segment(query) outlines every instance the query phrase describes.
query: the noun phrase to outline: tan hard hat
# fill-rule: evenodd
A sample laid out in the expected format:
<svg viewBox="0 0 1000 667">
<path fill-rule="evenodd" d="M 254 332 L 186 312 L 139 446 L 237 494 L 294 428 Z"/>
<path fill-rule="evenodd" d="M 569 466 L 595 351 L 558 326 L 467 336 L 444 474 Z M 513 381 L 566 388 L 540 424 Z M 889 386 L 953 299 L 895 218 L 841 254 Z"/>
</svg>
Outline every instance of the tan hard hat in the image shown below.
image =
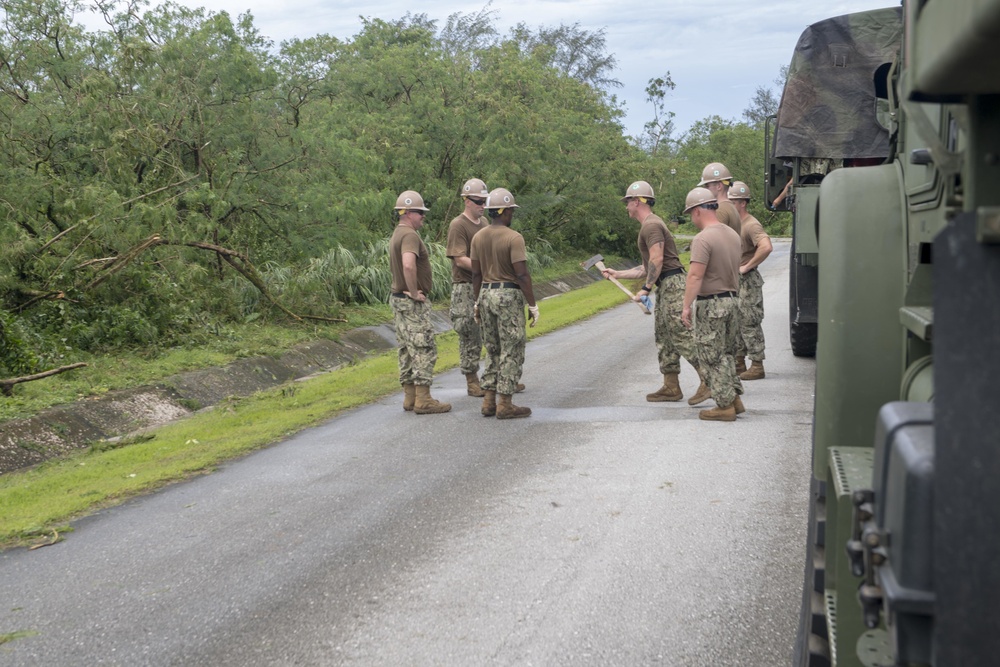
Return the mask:
<svg viewBox="0 0 1000 667">
<path fill-rule="evenodd" d="M 417 191 L 408 190 L 401 193 L 398 197 L 394 208 L 397 210 L 414 210 L 429 211 L 430 209 L 425 207 L 423 198 Z"/>
<path fill-rule="evenodd" d="M 717 202 L 717 198 L 711 191 L 703 187 L 696 187 L 689 192 L 686 197 L 684 213 L 688 213 L 692 209 L 698 206 L 708 203 L 713 203 Z"/>
<path fill-rule="evenodd" d="M 487 198 L 485 206 L 486 209 L 496 209 L 519 208 L 513 196 L 510 191 L 504 188 L 497 188 L 490 192 Z"/>
<path fill-rule="evenodd" d="M 715 182 L 732 181 L 732 176 L 729 170 L 721 163 L 710 163 L 703 169 L 701 182 L 698 183 L 698 187 L 703 187 L 708 183 Z"/>
<path fill-rule="evenodd" d="M 751 200 L 751 194 L 748 186 L 743 181 L 735 181 L 728 192 L 728 199 L 740 199 Z"/>
<path fill-rule="evenodd" d="M 484 198 L 488 196 L 489 192 L 485 183 L 481 179 L 473 178 L 466 181 L 462 188 L 460 197 L 480 197 Z"/>
<path fill-rule="evenodd" d="M 631 198 L 642 198 L 655 199 L 654 192 L 650 184 L 644 181 L 635 181 L 627 189 L 625 194 L 621 199 L 621 201 L 626 201 Z"/>
</svg>

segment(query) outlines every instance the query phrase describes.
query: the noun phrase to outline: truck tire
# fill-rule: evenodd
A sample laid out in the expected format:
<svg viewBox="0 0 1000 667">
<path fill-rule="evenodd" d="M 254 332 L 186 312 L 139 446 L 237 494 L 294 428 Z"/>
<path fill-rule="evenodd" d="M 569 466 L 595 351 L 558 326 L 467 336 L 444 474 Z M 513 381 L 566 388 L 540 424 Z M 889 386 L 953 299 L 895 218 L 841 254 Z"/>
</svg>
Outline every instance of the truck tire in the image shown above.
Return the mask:
<svg viewBox="0 0 1000 667">
<path fill-rule="evenodd" d="M 801 357 L 814 357 L 816 352 L 817 336 L 817 324 L 813 322 L 796 322 L 798 315 L 798 292 L 802 282 L 800 276 L 802 269 L 797 259 L 794 237 L 793 238 L 790 251 L 789 292 L 789 332 L 791 347 L 794 356 Z"/>
<path fill-rule="evenodd" d="M 794 647 L 793 667 L 830 667 L 829 641 L 825 610 L 825 536 L 826 504 L 825 484 L 811 475 L 809 512 L 802 598 L 798 631 Z"/>
<path fill-rule="evenodd" d="M 793 323 L 790 327 L 790 338 L 793 355 L 799 357 L 814 357 L 816 352 L 817 336 L 817 325 L 814 323 L 801 323 L 797 324 Z"/>
</svg>

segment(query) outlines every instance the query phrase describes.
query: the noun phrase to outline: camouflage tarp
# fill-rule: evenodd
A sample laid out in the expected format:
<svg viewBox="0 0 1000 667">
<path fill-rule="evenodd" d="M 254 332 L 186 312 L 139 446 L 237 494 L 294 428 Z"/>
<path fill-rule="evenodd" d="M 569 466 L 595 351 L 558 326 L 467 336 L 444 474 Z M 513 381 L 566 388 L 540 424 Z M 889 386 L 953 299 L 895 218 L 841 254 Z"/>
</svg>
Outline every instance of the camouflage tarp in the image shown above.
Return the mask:
<svg viewBox="0 0 1000 667">
<path fill-rule="evenodd" d="M 834 17 L 811 25 L 802 33 L 793 55 L 779 109 L 775 135 L 775 157 L 875 158 L 889 156 L 889 132 L 876 122 L 875 72 L 881 66 L 894 60 L 900 45 L 902 34 L 901 8 L 889 8 Z"/>
</svg>

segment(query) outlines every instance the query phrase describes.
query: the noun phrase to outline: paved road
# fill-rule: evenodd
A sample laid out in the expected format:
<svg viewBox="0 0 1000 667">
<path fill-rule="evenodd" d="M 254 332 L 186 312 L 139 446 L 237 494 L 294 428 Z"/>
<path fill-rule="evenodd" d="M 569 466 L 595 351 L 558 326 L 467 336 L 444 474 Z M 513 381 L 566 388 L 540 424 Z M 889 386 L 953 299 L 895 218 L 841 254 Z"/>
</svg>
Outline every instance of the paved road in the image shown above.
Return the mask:
<svg viewBox="0 0 1000 667">
<path fill-rule="evenodd" d="M 0 633 L 37 633 L 0 646 L 0 665 L 728 665 L 771 667 L 789 662 L 799 603 L 808 475 L 813 363 L 791 356 L 787 334 L 787 243 L 779 242 L 766 267 L 768 378 L 747 384 L 746 413 L 734 424 L 701 422 L 688 404 L 646 404 L 644 394 L 659 385 L 650 319 L 629 304 L 528 344 L 525 393 L 516 400 L 534 409 L 531 419 L 504 422 L 482 418 L 457 371 L 442 377 L 434 394 L 455 404 L 445 417 L 404 414 L 400 395 L 358 410 L 196 479 L 80 521 L 64 543 L 35 551 L 15 550 L 0 555 Z M 686 367 L 681 387 L 693 394 L 697 377 Z"/>
</svg>

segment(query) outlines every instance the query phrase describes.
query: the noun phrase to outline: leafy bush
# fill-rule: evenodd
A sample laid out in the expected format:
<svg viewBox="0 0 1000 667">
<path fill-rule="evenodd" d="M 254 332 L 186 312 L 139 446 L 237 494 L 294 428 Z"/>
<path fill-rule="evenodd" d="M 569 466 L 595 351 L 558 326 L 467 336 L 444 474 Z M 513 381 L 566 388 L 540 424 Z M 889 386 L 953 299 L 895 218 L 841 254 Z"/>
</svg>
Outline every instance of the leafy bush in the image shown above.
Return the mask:
<svg viewBox="0 0 1000 667">
<path fill-rule="evenodd" d="M 7 375 L 21 375 L 33 372 L 38 368 L 39 360 L 27 339 L 30 337 L 23 327 L 22 322 L 0 308 L 0 374 Z"/>
</svg>

